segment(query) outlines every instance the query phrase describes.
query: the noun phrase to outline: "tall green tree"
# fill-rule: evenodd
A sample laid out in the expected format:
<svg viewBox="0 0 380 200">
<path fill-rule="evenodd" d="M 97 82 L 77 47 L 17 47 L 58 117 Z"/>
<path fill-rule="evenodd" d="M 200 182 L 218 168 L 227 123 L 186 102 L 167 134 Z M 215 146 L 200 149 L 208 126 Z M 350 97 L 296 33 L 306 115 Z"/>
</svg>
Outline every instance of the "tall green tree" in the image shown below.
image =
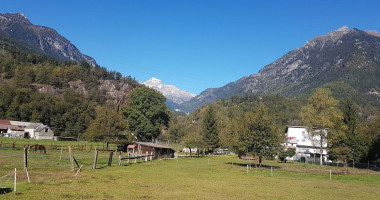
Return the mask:
<svg viewBox="0 0 380 200">
<path fill-rule="evenodd" d="M 219 144 L 219 134 L 217 124 L 217 120 L 215 114 L 215 112 L 212 106 L 209 106 L 206 111 L 205 115 L 203 119 L 203 136 L 206 147 L 208 151 L 215 149 Z"/>
<path fill-rule="evenodd" d="M 123 115 L 128 119 L 128 127 L 131 132 L 135 133 L 138 140 L 141 141 L 151 141 L 157 138 L 161 133 L 161 128 L 169 126 L 170 115 L 170 111 L 165 103 L 166 98 L 162 94 L 155 90 L 144 87 L 140 87 L 133 90 L 130 95 L 128 105 L 122 108 Z"/>
<path fill-rule="evenodd" d="M 128 143 L 129 136 L 127 138 L 126 128 L 127 128 L 125 120 L 121 114 L 110 108 L 106 107 L 98 107 L 96 110 L 96 116 L 95 120 L 91 121 L 91 122 L 87 130 L 83 135 L 87 140 L 92 141 L 99 142 L 103 142 L 107 143 L 107 150 L 108 148 L 108 144 L 111 143 L 117 144 L 122 143 Z"/>
<path fill-rule="evenodd" d="M 327 141 L 327 131 L 332 132 L 337 129 L 336 127 L 338 122 L 342 120 L 342 113 L 337 107 L 339 101 L 332 96 L 332 93 L 329 89 L 321 88 L 315 91 L 308 99 L 308 104 L 302 107 L 301 110 L 300 116 L 303 122 L 308 128 L 308 130 L 312 137 L 316 137 L 319 138 L 320 154 L 320 165 L 324 164 L 323 163 L 323 147 Z"/>
<path fill-rule="evenodd" d="M 263 157 L 268 156 L 274 156 L 281 149 L 281 145 L 284 140 L 284 135 L 280 134 L 275 126 L 272 117 L 268 113 L 268 109 L 264 104 L 260 103 L 254 108 L 254 110 L 247 113 L 244 120 L 244 130 L 240 137 L 243 144 L 245 148 L 245 152 L 254 155 L 259 156 L 259 163 L 261 167 Z"/>
</svg>

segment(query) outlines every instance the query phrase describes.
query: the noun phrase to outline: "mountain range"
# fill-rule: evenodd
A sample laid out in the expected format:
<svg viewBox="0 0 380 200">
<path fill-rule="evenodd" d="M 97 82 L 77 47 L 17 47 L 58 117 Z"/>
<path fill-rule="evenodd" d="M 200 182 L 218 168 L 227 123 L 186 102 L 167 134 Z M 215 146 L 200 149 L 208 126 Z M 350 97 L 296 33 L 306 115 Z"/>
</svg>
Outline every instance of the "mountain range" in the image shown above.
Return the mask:
<svg viewBox="0 0 380 200">
<path fill-rule="evenodd" d="M 180 89 L 175 86 L 171 85 L 167 85 L 163 83 L 162 82 L 161 80 L 154 77 L 152 77 L 152 78 L 142 83 L 143 84 L 150 88 L 154 89 L 162 93 L 167 99 L 167 103 L 170 108 L 175 110 L 179 108 L 181 104 L 185 103 L 191 99 L 196 96 L 196 95 L 186 91 Z"/>
<path fill-rule="evenodd" d="M 209 88 L 197 95 L 192 94 L 171 85 L 166 85 L 156 78 L 148 79 L 144 84 L 163 93 L 168 99 L 167 103 L 170 108 L 187 112 L 191 112 L 200 107 L 214 102 L 219 99 L 250 94 L 274 94 L 292 97 L 307 94 L 314 89 L 320 87 L 330 87 L 339 98 L 353 98 L 357 103 L 379 105 L 380 87 L 380 34 L 375 31 L 363 31 L 355 28 L 349 29 L 346 25 L 338 29 L 326 34 L 307 41 L 305 45 L 289 52 L 274 62 L 264 67 L 256 74 L 248 75 L 219 88 Z M 83 54 L 69 41 L 52 28 L 34 25 L 22 13 L 8 14 L 0 14 L 0 45 L 11 46 L 24 50 L 40 53 L 59 60 L 79 62 L 84 61 L 93 66 L 97 66 L 96 61 L 92 58 Z"/>
<path fill-rule="evenodd" d="M 359 95 L 363 98 L 378 104 L 380 93 L 380 35 L 375 31 L 364 31 L 353 28 L 349 29 L 346 25 L 325 35 L 316 37 L 309 41 L 307 41 L 305 45 L 286 54 L 274 62 L 261 69 L 258 73 L 243 77 L 236 81 L 219 88 L 211 88 L 207 89 L 189 101 L 181 104 L 181 111 L 190 112 L 198 108 L 203 105 L 209 104 L 221 98 L 228 98 L 236 95 L 255 94 L 277 94 L 287 96 L 295 96 L 307 93 L 313 89 L 322 86 L 334 86 L 336 90 L 344 88 L 342 92 L 350 93 L 355 98 Z"/>
<path fill-rule="evenodd" d="M 0 39 L 2 43 L 13 46 L 22 47 L 26 50 L 31 50 L 35 52 L 41 53 L 56 59 L 66 61 L 73 61 L 80 62 L 83 60 L 93 66 L 97 64 L 93 58 L 83 54 L 77 49 L 77 47 L 64 37 L 60 35 L 57 31 L 53 29 L 48 27 L 35 25 L 30 22 L 24 14 L 20 13 L 12 14 L 8 13 L 6 14 L 0 14 Z"/>
</svg>

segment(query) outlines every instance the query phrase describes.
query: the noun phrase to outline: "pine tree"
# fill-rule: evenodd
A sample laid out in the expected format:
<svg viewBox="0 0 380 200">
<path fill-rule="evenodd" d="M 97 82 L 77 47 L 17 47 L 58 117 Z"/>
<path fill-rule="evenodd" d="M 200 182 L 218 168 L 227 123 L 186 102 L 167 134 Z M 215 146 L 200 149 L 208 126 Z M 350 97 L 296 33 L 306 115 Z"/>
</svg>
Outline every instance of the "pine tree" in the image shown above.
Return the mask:
<svg viewBox="0 0 380 200">
<path fill-rule="evenodd" d="M 217 124 L 217 122 L 214 110 L 212 106 L 210 106 L 206 111 L 206 113 L 203 120 L 203 133 L 204 141 L 208 151 L 212 150 L 218 147 L 219 143 L 219 134 Z"/>
</svg>

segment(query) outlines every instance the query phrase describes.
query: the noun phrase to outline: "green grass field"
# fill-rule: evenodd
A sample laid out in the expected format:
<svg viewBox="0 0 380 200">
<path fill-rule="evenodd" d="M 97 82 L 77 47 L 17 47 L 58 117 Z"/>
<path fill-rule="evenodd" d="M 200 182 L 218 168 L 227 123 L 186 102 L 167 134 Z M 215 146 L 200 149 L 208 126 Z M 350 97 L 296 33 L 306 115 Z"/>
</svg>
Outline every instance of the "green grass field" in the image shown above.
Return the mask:
<svg viewBox="0 0 380 200">
<path fill-rule="evenodd" d="M 94 155 L 94 151 L 73 151 L 74 156 L 83 167 L 83 170 L 77 178 L 74 177 L 75 173 L 70 171 L 70 164 L 68 152 L 64 150 L 62 160 L 60 160 L 60 150 L 48 150 L 47 155 L 29 152 L 29 171 L 31 183 L 27 183 L 26 173 L 23 169 L 23 159 L 22 150 L 2 147 L 0 151 L 0 177 L 5 177 L 0 179 L 0 191 L 13 190 L 13 176 L 4 176 L 17 169 L 17 192 L 11 192 L 4 194 L 0 194 L 0 199 L 136 199 L 294 199 L 380 199 L 380 174 L 374 171 L 357 169 L 350 169 L 350 175 L 342 175 L 343 168 L 328 166 L 308 165 L 296 163 L 279 163 L 275 161 L 264 161 L 265 167 L 258 169 L 254 166 L 247 172 L 248 161 L 240 160 L 233 156 L 212 156 L 200 158 L 184 158 L 164 160 L 157 160 L 132 164 L 123 161 L 122 166 L 118 166 L 117 156 L 116 155 L 111 167 L 107 166 L 109 152 L 100 152 L 97 169 L 91 169 Z M 333 171 L 332 180 L 329 179 L 329 169 Z M 272 177 L 270 167 L 274 168 Z"/>
</svg>

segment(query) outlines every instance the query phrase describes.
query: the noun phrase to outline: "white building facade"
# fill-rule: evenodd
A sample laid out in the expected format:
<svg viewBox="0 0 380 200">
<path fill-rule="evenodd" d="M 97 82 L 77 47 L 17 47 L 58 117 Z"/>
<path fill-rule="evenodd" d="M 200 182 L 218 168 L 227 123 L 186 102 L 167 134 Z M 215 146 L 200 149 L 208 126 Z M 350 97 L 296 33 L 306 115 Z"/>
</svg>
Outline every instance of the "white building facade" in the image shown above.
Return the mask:
<svg viewBox="0 0 380 200">
<path fill-rule="evenodd" d="M 322 160 L 327 161 L 327 142 L 326 140 L 322 141 L 322 153 L 320 150 L 321 143 L 320 136 L 312 136 L 307 129 L 307 127 L 303 126 L 287 126 L 286 130 L 285 132 L 287 137 L 287 141 L 285 144 L 286 147 L 291 148 L 296 148 L 296 155 L 292 158 L 290 159 L 297 160 L 303 159 L 308 160 L 315 160 L 313 161 L 319 160 L 321 152 L 324 159 Z M 325 131 L 327 130 L 323 130 L 321 131 Z M 327 136 L 327 131 L 326 134 Z"/>
</svg>

